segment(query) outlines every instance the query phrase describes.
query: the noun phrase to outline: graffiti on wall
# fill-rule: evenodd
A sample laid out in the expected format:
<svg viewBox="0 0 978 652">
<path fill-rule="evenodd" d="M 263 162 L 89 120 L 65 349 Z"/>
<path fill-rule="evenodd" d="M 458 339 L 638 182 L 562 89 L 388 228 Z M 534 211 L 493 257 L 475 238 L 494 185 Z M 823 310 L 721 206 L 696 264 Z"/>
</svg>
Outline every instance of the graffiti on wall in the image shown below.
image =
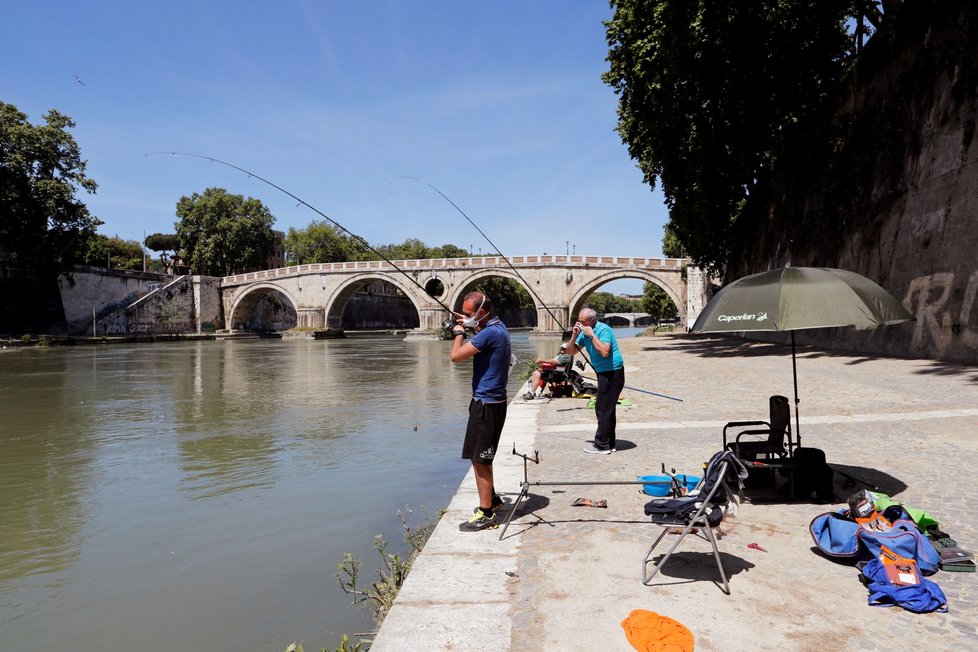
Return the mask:
<svg viewBox="0 0 978 652">
<path fill-rule="evenodd" d="M 943 272 L 917 277 L 910 282 L 903 303 L 916 318 L 911 345 L 917 353 L 935 352 L 940 358 L 950 352 L 951 347 L 961 346 L 973 352 L 978 350 L 978 320 L 972 319 L 976 298 L 978 294 L 978 271 L 974 271 L 962 282 L 954 272 Z"/>
</svg>

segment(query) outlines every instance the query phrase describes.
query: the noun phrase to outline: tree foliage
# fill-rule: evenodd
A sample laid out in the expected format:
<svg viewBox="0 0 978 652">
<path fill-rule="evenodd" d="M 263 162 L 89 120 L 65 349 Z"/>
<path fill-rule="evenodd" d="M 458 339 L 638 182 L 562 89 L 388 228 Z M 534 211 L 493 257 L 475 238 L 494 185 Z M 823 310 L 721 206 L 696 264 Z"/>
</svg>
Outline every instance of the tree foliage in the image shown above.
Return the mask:
<svg viewBox="0 0 978 652">
<path fill-rule="evenodd" d="M 291 265 L 314 263 L 345 262 L 358 259 L 356 252 L 357 245 L 351 239 L 325 220 L 311 222 L 303 230 L 290 227 L 284 241 L 286 264 Z"/>
<path fill-rule="evenodd" d="M 687 258 L 688 254 L 676 234 L 674 225 L 668 222 L 664 228 L 664 235 L 662 245 L 663 256 L 672 258 Z"/>
<path fill-rule="evenodd" d="M 676 317 L 678 313 L 677 308 L 672 300 L 664 290 L 656 284 L 651 282 L 646 282 L 643 287 L 643 295 L 640 302 L 641 311 L 649 314 L 652 318 L 657 320 L 666 319 L 672 319 Z"/>
<path fill-rule="evenodd" d="M 154 233 L 146 237 L 144 241 L 144 245 L 151 250 L 160 253 L 159 262 L 161 267 L 165 269 L 169 261 L 170 255 L 168 252 L 175 254 L 180 248 L 180 244 L 179 237 L 175 234 Z"/>
<path fill-rule="evenodd" d="M 535 304 L 530 294 L 522 284 L 515 280 L 503 277 L 491 277 L 479 281 L 473 288 L 489 297 L 493 304 L 493 312 L 523 308 L 533 308 Z"/>
<path fill-rule="evenodd" d="M 97 234 L 89 240 L 83 263 L 94 266 L 137 271 L 143 269 L 144 259 L 144 252 L 139 242 L 134 240 L 124 240 L 118 236 L 109 237 Z"/>
<path fill-rule="evenodd" d="M 276 239 L 271 229 L 275 219 L 269 211 L 259 200 L 231 194 L 220 188 L 208 188 L 201 194 L 195 193 L 190 197 L 181 197 L 177 204 L 176 214 L 181 219 L 175 225 L 183 256 L 195 274 L 224 276 L 251 269 L 260 268 L 273 250 Z"/>
<path fill-rule="evenodd" d="M 377 245 L 374 252 L 359 237 L 352 237 L 330 223 L 323 220 L 310 222 L 304 229 L 290 228 L 285 239 L 286 260 L 288 264 L 338 262 L 364 260 L 382 260 L 381 255 L 391 260 L 398 260 L 469 257 L 468 251 L 456 245 L 448 244 L 434 247 L 430 247 L 418 239 L 410 237 L 401 243 Z"/>
<path fill-rule="evenodd" d="M 90 214 L 88 208 L 75 197 L 78 190 L 94 194 L 98 185 L 85 174 L 86 162 L 82 160 L 79 147 L 68 131 L 76 125 L 69 117 L 53 109 L 44 116 L 45 125 L 31 125 L 27 116 L 11 104 L 0 102 L 0 250 L 19 267 L 38 273 L 50 272 L 70 278 L 71 267 L 82 259 L 91 239 L 102 222 Z"/>
<path fill-rule="evenodd" d="M 613 16 L 606 24 L 610 68 L 602 77 L 619 94 L 618 131 L 649 185 L 661 184 L 676 237 L 697 263 L 715 271 L 724 270 L 733 227 L 749 196 L 765 186 L 774 159 L 793 156 L 790 144 L 805 130 L 818 123 L 830 107 L 850 53 L 851 41 L 844 28 L 847 17 L 854 14 L 853 0 L 759 0 L 747 3 L 694 0 L 612 0 Z"/>
<path fill-rule="evenodd" d="M 619 296 L 609 292 L 603 292 L 599 291 L 593 293 L 587 297 L 586 304 L 600 314 L 618 313 L 627 312 L 637 312 L 639 307 L 638 302 L 627 297 Z"/>
</svg>

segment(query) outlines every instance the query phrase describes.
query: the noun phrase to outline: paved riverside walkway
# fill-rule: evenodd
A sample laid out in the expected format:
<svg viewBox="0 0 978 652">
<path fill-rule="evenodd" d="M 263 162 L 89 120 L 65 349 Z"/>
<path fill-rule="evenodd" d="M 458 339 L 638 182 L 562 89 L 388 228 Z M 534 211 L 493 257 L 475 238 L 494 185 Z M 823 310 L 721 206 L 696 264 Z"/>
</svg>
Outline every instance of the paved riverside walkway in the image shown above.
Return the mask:
<svg viewBox="0 0 978 652">
<path fill-rule="evenodd" d="M 641 584 L 641 560 L 658 530 L 643 515 L 646 498 L 636 485 L 594 486 L 534 486 L 501 542 L 498 530 L 461 534 L 456 527 L 478 503 L 470 471 L 417 562 L 375 640 L 372 652 L 412 650 L 492 651 L 499 650 L 631 650 L 620 624 L 634 608 L 651 610 L 678 620 L 694 633 L 697 650 L 967 650 L 978 649 L 978 574 L 939 572 L 932 577 L 947 595 L 949 612 L 916 615 L 898 608 L 867 607 L 867 593 L 852 566 L 831 561 L 814 552 L 808 526 L 814 516 L 842 505 L 749 501 L 721 526 L 726 535 L 718 542 L 733 594 L 723 594 L 709 544 L 689 535 L 650 587 Z M 727 337 L 663 335 L 622 340 L 627 385 L 684 398 L 683 404 L 625 390 L 633 405 L 618 411 L 618 452 L 605 457 L 582 453 L 594 430 L 594 415 L 583 400 L 513 401 L 496 462 L 497 487 L 512 504 L 523 477 L 523 460 L 510 454 L 514 444 L 521 453 L 539 450 L 540 465 L 529 465 L 529 481 L 633 480 L 637 475 L 657 473 L 661 463 L 692 474 L 721 446 L 721 426 L 730 420 L 766 419 L 769 394 L 793 396 L 790 347 Z M 906 504 L 927 509 L 962 547 L 978 551 L 978 512 L 975 501 L 978 465 L 978 368 L 929 361 L 868 357 L 801 347 L 797 353 L 802 445 L 824 449 L 830 464 L 887 491 Z M 608 500 L 608 509 L 570 506 L 577 496 Z M 843 498 L 863 487 L 845 487 L 837 474 L 836 492 Z M 755 541 L 768 552 L 746 548 Z"/>
</svg>

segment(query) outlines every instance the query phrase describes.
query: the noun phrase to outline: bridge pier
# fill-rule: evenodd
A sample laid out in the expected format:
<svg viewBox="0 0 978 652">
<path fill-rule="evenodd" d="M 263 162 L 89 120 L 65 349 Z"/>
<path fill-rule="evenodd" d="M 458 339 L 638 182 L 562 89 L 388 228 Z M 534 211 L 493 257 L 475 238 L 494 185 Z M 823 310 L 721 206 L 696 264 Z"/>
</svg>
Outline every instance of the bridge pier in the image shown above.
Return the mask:
<svg viewBox="0 0 978 652">
<path fill-rule="evenodd" d="M 548 306 L 547 308 L 539 306 L 536 308 L 537 314 L 537 325 L 531 333 L 535 336 L 555 336 L 559 337 L 563 334 L 565 325 L 569 324 L 568 316 L 569 310 L 567 307 L 560 307 Z M 555 316 L 561 323 L 554 322 Z"/>
<path fill-rule="evenodd" d="M 325 308 L 296 308 L 297 318 L 297 328 L 321 330 L 325 327 Z"/>
</svg>

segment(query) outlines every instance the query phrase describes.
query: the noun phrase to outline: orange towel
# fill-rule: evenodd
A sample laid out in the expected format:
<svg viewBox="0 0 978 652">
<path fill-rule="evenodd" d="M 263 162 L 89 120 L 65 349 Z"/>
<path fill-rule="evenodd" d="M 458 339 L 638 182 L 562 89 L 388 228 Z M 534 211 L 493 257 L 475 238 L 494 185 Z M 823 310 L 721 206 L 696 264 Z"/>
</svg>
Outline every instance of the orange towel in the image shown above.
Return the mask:
<svg viewBox="0 0 978 652">
<path fill-rule="evenodd" d="M 638 652 L 692 652 L 694 648 L 694 637 L 690 630 L 674 619 L 644 609 L 635 609 L 621 624 L 628 641 Z"/>
</svg>

